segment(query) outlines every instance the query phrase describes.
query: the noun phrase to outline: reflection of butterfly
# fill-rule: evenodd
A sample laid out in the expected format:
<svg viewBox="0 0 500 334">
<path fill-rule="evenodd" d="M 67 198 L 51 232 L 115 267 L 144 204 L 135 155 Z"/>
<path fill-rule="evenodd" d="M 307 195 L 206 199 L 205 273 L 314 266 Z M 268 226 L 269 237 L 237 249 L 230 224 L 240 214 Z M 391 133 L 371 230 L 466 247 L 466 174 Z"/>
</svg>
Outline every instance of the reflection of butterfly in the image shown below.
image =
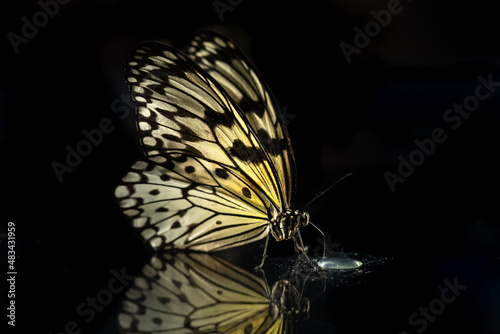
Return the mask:
<svg viewBox="0 0 500 334">
<path fill-rule="evenodd" d="M 198 253 L 167 253 L 152 258 L 149 264 L 143 268 L 142 275 L 136 278 L 134 285 L 126 294 L 118 320 L 123 333 L 129 333 L 267 333 L 291 333 L 293 321 L 308 317 L 309 307 L 308 299 L 300 295 L 295 286 L 285 280 L 280 280 L 270 289 L 265 280 L 259 278 L 234 265 L 208 254 Z"/>
<path fill-rule="evenodd" d="M 266 244 L 270 233 L 279 241 L 299 236 L 299 227 L 309 224 L 309 214 L 290 208 L 295 182 L 294 158 L 284 121 L 268 88 L 245 55 L 227 38 L 212 32 L 204 32 L 195 35 L 189 46 L 187 55 L 170 46 L 154 42 L 144 43 L 135 50 L 129 59 L 126 75 L 132 96 L 137 106 L 137 126 L 147 158 L 134 164 L 115 191 L 121 208 L 144 239 L 157 249 L 186 249 L 210 252 L 245 244 L 267 237 Z"/>
</svg>

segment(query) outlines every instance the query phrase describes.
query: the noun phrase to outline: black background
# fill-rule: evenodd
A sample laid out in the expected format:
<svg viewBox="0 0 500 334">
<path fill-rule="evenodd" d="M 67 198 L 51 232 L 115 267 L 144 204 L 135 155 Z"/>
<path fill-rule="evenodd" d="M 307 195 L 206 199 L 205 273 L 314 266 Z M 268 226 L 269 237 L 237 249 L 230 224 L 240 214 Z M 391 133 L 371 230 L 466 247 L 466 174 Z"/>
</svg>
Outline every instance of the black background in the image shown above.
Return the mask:
<svg viewBox="0 0 500 334">
<path fill-rule="evenodd" d="M 329 236 L 330 243 L 339 249 L 393 259 L 397 269 L 386 272 L 368 291 L 345 291 L 323 311 L 343 325 L 329 333 L 416 331 L 408 322 L 408 316 L 440 295 L 444 280 L 457 280 L 468 287 L 424 332 L 441 333 L 463 330 L 476 333 L 500 333 L 500 223 L 498 205 L 500 154 L 500 86 L 455 130 L 442 120 L 445 111 L 474 93 L 480 75 L 500 82 L 497 10 L 488 1 L 401 1 L 402 11 L 347 63 L 339 45 L 342 41 L 354 45 L 355 27 L 362 29 L 373 18 L 369 11 L 386 9 L 388 1 L 347 1 L 285 2 L 243 1 L 225 14 L 222 23 L 211 1 L 72 1 L 62 6 L 16 54 L 7 36 L 11 32 L 21 34 L 24 16 L 30 21 L 41 8 L 36 1 L 11 2 L 1 11 L 2 37 L 0 88 L 1 191 L 0 218 L 4 227 L 9 220 L 16 224 L 17 275 L 16 290 L 16 329 L 29 328 L 40 333 L 60 333 L 68 321 L 74 320 L 88 333 L 113 333 L 118 297 L 88 325 L 75 312 L 77 305 L 107 286 L 113 269 L 136 274 L 149 254 L 116 207 L 113 190 L 130 165 L 141 156 L 132 113 L 122 119 L 111 107 L 127 90 L 122 71 L 129 52 L 143 40 L 159 39 L 181 48 L 197 29 L 216 26 L 224 30 L 249 53 L 289 116 L 289 131 L 298 165 L 297 209 L 349 171 L 355 173 L 309 207 L 313 222 Z M 392 192 L 383 174 L 388 171 L 398 174 L 399 156 L 407 159 L 417 148 L 413 140 L 429 138 L 435 128 L 442 128 L 448 137 Z M 74 149 L 85 137 L 81 131 L 95 129 L 105 117 L 112 121 L 113 129 L 71 172 L 63 174 L 61 183 L 53 169 L 54 161 L 65 163 L 67 145 Z M 292 242 L 271 242 L 269 255 L 293 254 Z M 316 249 L 318 234 L 308 227 L 303 234 L 311 249 Z"/>
</svg>

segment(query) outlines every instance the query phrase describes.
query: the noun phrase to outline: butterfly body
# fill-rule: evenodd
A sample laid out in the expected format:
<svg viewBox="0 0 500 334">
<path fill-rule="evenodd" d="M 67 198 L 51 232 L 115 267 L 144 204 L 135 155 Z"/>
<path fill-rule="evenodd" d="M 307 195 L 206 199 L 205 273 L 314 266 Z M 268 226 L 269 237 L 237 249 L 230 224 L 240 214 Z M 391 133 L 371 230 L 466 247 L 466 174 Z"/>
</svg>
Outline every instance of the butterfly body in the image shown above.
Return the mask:
<svg viewBox="0 0 500 334">
<path fill-rule="evenodd" d="M 186 54 L 170 46 L 155 42 L 144 43 L 133 52 L 127 65 L 126 76 L 132 96 L 136 104 L 137 126 L 146 157 L 134 164 L 115 191 L 121 210 L 129 217 L 141 236 L 155 249 L 181 249 L 211 252 L 245 244 L 266 238 L 270 234 L 278 241 L 295 238 L 300 227 L 309 224 L 308 213 L 290 209 L 295 187 L 295 161 L 284 121 L 271 92 L 247 57 L 227 37 L 211 32 L 202 32 L 194 36 Z"/>
<path fill-rule="evenodd" d="M 270 207 L 269 214 L 270 233 L 272 234 L 276 241 L 288 240 L 295 237 L 300 227 L 306 226 L 309 222 L 309 217 L 308 213 L 297 210 L 288 209 L 284 211 L 278 213 L 274 207 Z"/>
</svg>

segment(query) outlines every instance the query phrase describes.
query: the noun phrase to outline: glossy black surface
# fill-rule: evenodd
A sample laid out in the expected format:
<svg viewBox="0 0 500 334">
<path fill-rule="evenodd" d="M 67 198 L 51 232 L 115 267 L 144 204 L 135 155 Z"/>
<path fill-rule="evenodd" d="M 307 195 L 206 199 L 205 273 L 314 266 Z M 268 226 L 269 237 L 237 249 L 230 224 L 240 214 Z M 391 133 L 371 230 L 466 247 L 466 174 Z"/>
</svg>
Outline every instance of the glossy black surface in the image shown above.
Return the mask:
<svg viewBox="0 0 500 334">
<path fill-rule="evenodd" d="M 0 217 L 3 227 L 10 221 L 16 223 L 16 327 L 9 332 L 70 333 L 117 333 L 116 321 L 124 291 L 152 255 L 136 236 L 117 208 L 112 191 L 131 164 L 141 156 L 133 115 L 126 99 L 127 89 L 123 76 L 125 60 L 133 48 L 143 40 L 161 39 L 181 48 L 198 27 L 223 24 L 233 38 L 247 50 L 285 110 L 298 168 L 297 210 L 317 194 L 348 172 L 355 173 L 308 208 L 312 221 L 326 233 L 330 253 L 356 253 L 379 259 L 372 270 L 334 274 L 322 292 L 324 281 L 309 278 L 310 321 L 296 323 L 298 333 L 454 333 L 500 333 L 500 216 L 498 212 L 500 156 L 500 85 L 497 12 L 491 3 L 414 1 L 401 3 L 402 11 L 347 63 L 339 45 L 343 42 L 354 45 L 356 30 L 374 19 L 370 11 L 386 9 L 389 1 L 361 1 L 355 6 L 346 1 L 285 2 L 242 1 L 220 19 L 211 1 L 178 1 L 159 4 L 153 1 L 72 1 L 61 6 L 16 53 L 8 37 L 10 33 L 22 34 L 23 16 L 30 20 L 42 7 L 37 1 L 21 1 L 5 4 L 0 13 L 2 31 L 0 89 L 1 190 Z M 295 263 L 292 242 L 271 242 L 265 272 L 270 285 L 282 278 L 290 280 Z M 59 180 L 52 163 L 65 163 L 66 155 L 97 127 L 107 131 L 89 153 Z M 391 189 L 384 175 L 388 171 L 397 174 L 401 161 L 419 155 L 419 144 L 434 135 L 434 151 L 428 145 L 425 160 Z M 456 104 L 470 103 L 477 94 L 492 93 L 465 117 L 447 113 Z M 314 229 L 307 227 L 302 231 L 310 256 L 320 256 L 322 242 Z M 233 251 L 232 257 L 259 259 L 261 248 L 253 247 Z M 91 305 L 97 296 L 111 296 L 108 305 Z M 492 82 L 488 87 L 477 87 L 490 77 Z M 2 282 L 1 299 L 6 299 L 6 286 Z M 449 284 L 458 288 L 455 300 Z M 438 315 L 425 313 L 432 306 Z"/>
</svg>

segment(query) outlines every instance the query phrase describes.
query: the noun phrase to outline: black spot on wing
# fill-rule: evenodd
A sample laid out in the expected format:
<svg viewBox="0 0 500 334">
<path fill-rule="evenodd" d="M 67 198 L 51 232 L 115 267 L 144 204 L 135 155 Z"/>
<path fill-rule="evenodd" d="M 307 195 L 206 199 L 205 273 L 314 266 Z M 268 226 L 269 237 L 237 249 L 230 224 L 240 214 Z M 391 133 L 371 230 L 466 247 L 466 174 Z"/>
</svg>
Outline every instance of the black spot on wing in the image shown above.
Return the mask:
<svg viewBox="0 0 500 334">
<path fill-rule="evenodd" d="M 155 211 L 158 212 L 167 212 L 169 211 L 168 208 L 162 207 L 157 208 Z"/>
<path fill-rule="evenodd" d="M 226 170 L 219 168 L 218 167 L 215 171 L 215 174 L 219 177 L 223 179 L 228 179 L 229 175 Z"/>
<path fill-rule="evenodd" d="M 258 136 L 263 145 L 266 150 L 271 156 L 275 156 L 283 154 L 282 153 L 282 151 L 286 151 L 288 149 L 285 139 L 271 138 L 267 130 L 263 129 L 259 129 L 261 130 L 258 130 Z"/>
<path fill-rule="evenodd" d="M 167 297 L 158 297 L 158 301 L 161 303 L 165 305 L 171 302 L 171 299 Z"/>
<path fill-rule="evenodd" d="M 160 81 L 165 82 L 169 82 L 168 73 L 164 68 L 153 68 L 148 70 L 148 76 L 151 77 L 155 78 Z M 151 84 L 149 85 L 151 88 L 158 89 L 163 89 L 163 85 L 161 84 Z"/>
<path fill-rule="evenodd" d="M 271 138 L 269 135 L 268 131 L 262 128 L 258 130 L 258 136 L 261 141 L 266 147 L 271 144 Z"/>
<path fill-rule="evenodd" d="M 180 281 L 173 279 L 172 282 L 174 286 L 178 289 L 180 289 L 182 287 L 182 283 Z"/>
<path fill-rule="evenodd" d="M 148 193 L 154 196 L 158 195 L 160 192 L 158 189 L 153 189 L 155 190 L 152 190 Z"/>
<path fill-rule="evenodd" d="M 244 334 L 251 334 L 253 331 L 253 326 L 252 324 L 248 324 L 244 329 Z"/>
<path fill-rule="evenodd" d="M 251 194 L 250 190 L 246 187 L 244 187 L 243 189 L 242 187 L 242 192 L 245 197 L 250 198 L 251 198 Z"/>
<path fill-rule="evenodd" d="M 243 142 L 239 140 L 235 140 L 232 147 L 230 149 L 230 154 L 235 157 L 242 161 L 251 162 L 262 163 L 262 157 L 263 155 L 260 149 L 252 147 L 247 147 Z"/>
<path fill-rule="evenodd" d="M 171 156 L 173 160 L 177 162 L 182 163 L 186 162 L 188 160 L 187 156 L 183 155 L 179 155 L 177 156 Z"/>
</svg>

